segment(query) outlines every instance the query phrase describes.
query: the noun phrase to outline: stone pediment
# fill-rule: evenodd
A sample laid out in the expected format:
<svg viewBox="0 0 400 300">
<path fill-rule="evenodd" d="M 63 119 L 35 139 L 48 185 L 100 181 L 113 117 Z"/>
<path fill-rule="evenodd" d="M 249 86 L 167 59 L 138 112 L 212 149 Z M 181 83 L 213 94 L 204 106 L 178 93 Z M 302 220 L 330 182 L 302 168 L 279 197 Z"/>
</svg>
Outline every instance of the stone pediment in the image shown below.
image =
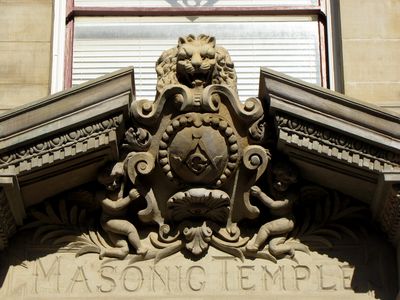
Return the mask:
<svg viewBox="0 0 400 300">
<path fill-rule="evenodd" d="M 220 291 L 221 296 L 250 294 L 256 298 L 271 294 L 286 297 L 304 295 L 305 299 L 327 292 L 333 297 L 375 294 L 382 299 L 391 299 L 397 290 L 395 260 L 389 240 L 396 245 L 400 236 L 400 211 L 398 207 L 400 183 L 400 118 L 394 114 L 313 85 L 302 82 L 268 69 L 261 69 L 259 96 L 241 102 L 236 92 L 236 75 L 229 54 L 209 36 L 179 38 L 178 46 L 164 52 L 157 63 L 157 95 L 155 101 L 135 99 L 134 71 L 128 68 L 12 111 L 0 116 L 0 248 L 9 259 L 0 267 L 21 266 L 29 271 L 16 270 L 14 276 L 23 280 L 34 271 L 35 277 L 21 288 L 9 273 L 1 279 L 0 294 L 11 298 L 31 293 L 48 298 L 55 294 L 105 296 L 111 293 L 152 297 L 183 294 L 205 297 Z M 389 238 L 382 237 L 376 225 L 376 220 Z M 23 239 L 26 232 L 33 235 L 29 244 Z M 377 267 L 387 271 L 384 275 L 374 273 Z"/>
<path fill-rule="evenodd" d="M 84 183 L 96 179 L 96 171 L 105 161 L 118 159 L 118 143 L 124 133 L 124 122 L 129 112 L 129 104 L 134 93 L 133 68 L 128 68 L 75 88 L 54 95 L 6 113 L 1 116 L 0 137 L 1 152 L 0 165 L 0 177 L 2 188 L 2 193 L 17 225 L 22 225 L 26 208 L 40 202 L 46 198 Z"/>
<path fill-rule="evenodd" d="M 269 104 L 269 116 L 277 135 L 277 147 L 288 155 L 300 167 L 305 178 L 311 181 L 340 191 L 368 204 L 374 216 L 380 221 L 391 237 L 397 241 L 399 234 L 397 210 L 393 210 L 393 205 L 398 201 L 400 172 L 400 117 L 394 113 L 319 87 L 299 81 L 268 69 L 262 69 L 259 97 Z"/>
</svg>

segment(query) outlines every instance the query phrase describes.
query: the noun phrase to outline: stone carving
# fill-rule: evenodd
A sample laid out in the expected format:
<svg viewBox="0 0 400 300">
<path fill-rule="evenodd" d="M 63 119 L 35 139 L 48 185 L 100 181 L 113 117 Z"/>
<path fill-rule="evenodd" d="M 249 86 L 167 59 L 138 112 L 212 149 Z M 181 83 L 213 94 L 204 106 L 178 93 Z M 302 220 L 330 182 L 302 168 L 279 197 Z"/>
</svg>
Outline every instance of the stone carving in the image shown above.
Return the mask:
<svg viewBox="0 0 400 300">
<path fill-rule="evenodd" d="M 156 102 L 142 100 L 133 102 L 131 110 L 134 126 L 152 132 L 151 143 L 146 153 L 137 148 L 137 152 L 131 152 L 126 160 L 126 174 L 130 179 L 132 185 L 138 188 L 147 203 L 147 208 L 139 213 L 139 218 L 144 222 L 157 223 L 161 230 L 157 238 L 152 239 L 153 244 L 159 248 L 163 248 L 162 254 L 152 251 L 147 252 L 143 259 L 163 256 L 184 247 L 195 255 L 201 254 L 211 245 L 230 253 L 243 257 L 243 250 L 239 249 L 249 238 L 242 239 L 237 223 L 246 218 L 255 219 L 260 211 L 250 203 L 250 188 L 266 169 L 269 159 L 269 151 L 260 145 L 253 143 L 261 140 L 263 111 L 260 101 L 255 98 L 248 99 L 243 105 L 239 100 L 236 91 L 236 77 L 232 62 L 226 50 L 215 45 L 215 39 L 209 36 L 201 35 L 197 37 L 190 35 L 179 39 L 178 46 L 163 53 L 157 63 L 158 82 Z M 162 189 L 156 184 L 156 180 L 170 180 L 171 184 Z"/>
<path fill-rule="evenodd" d="M 102 210 L 101 219 L 101 226 L 108 234 L 109 239 L 116 248 L 111 248 L 100 252 L 100 256 L 101 258 L 105 256 L 110 257 L 125 258 L 129 252 L 129 247 L 125 237 L 127 238 L 130 244 L 134 247 L 138 254 L 144 254 L 147 250 L 141 246 L 141 242 L 136 227 L 126 219 L 126 215 L 129 204 L 135 200 L 140 196 L 138 191 L 134 187 L 130 190 L 128 195 L 124 197 L 124 190 L 127 178 L 123 169 L 124 167 L 123 163 L 120 162 L 115 164 L 109 174 L 101 174 L 99 177 L 99 181 L 106 186 L 107 192 L 104 196 L 100 198 Z"/>
<path fill-rule="evenodd" d="M 31 217 L 31 221 L 26 224 L 21 230 L 35 229 L 33 236 L 33 240 L 38 240 L 42 243 L 49 242 L 56 246 L 67 246 L 67 248 L 76 250 L 76 256 L 92 252 L 101 253 L 101 249 L 112 248 L 103 237 L 102 233 L 99 229 L 100 217 L 92 211 L 88 211 L 77 204 L 69 205 L 64 196 L 56 203 L 53 201 L 47 201 L 43 204 L 30 209 L 29 213 Z"/>
<path fill-rule="evenodd" d="M 369 223 L 369 210 L 367 206 L 334 191 L 330 191 L 318 186 L 304 185 L 295 190 L 296 199 L 290 212 L 297 225 L 291 230 L 282 226 L 282 233 L 272 234 L 257 251 L 251 251 L 255 241 L 252 237 L 259 227 L 252 226 L 247 228 L 248 232 L 242 232 L 237 228 L 234 232 L 218 224 L 218 220 L 226 218 L 228 197 L 225 193 L 217 190 L 208 191 L 202 187 L 178 193 L 170 198 L 171 206 L 181 202 L 180 210 L 176 209 L 177 214 L 172 216 L 177 227 L 171 227 L 167 224 L 160 225 L 159 232 L 151 231 L 148 237 L 140 241 L 143 251 L 139 250 L 134 253 L 129 253 L 126 248 L 132 239 L 126 239 L 126 233 L 119 231 L 119 238 L 113 240 L 107 227 L 100 223 L 104 216 L 102 209 L 88 204 L 97 202 L 100 195 L 94 195 L 72 191 L 68 194 L 51 200 L 37 206 L 28 212 L 32 217 L 31 222 L 25 225 L 24 229 L 34 228 L 33 240 L 51 244 L 76 252 L 77 256 L 92 252 L 99 253 L 100 257 L 129 258 L 129 263 L 153 258 L 156 262 L 183 249 L 197 256 L 204 255 L 210 246 L 240 258 L 262 258 L 276 263 L 279 258 L 286 257 L 297 261 L 296 257 L 292 257 L 294 250 L 309 253 L 310 249 L 329 249 L 340 240 L 344 240 L 346 236 L 357 244 L 360 238 L 359 231 Z M 267 219 L 267 228 L 278 220 L 278 225 L 291 223 L 277 216 Z M 210 213 L 205 222 L 200 218 L 196 219 L 194 215 L 206 215 Z M 215 212 L 203 206 L 220 207 Z M 78 200 L 74 205 L 68 204 L 67 199 Z M 122 226 L 116 218 L 118 228 L 130 228 Z M 214 198 L 214 205 L 207 203 Z M 263 191 L 262 197 L 269 197 Z M 201 196 L 208 192 L 208 197 Z"/>
<path fill-rule="evenodd" d="M 120 149 L 119 160 L 99 171 L 98 181 L 103 185 L 97 189 L 95 205 L 100 206 L 100 214 L 93 213 L 93 224 L 81 229 L 82 234 L 72 234 L 68 226 L 83 227 L 81 221 L 86 213 L 71 209 L 71 217 L 57 217 L 53 209 L 47 208 L 48 216 L 35 213 L 39 223 L 53 221 L 60 226 L 58 233 L 46 234 L 42 239 L 57 237 L 56 242 L 67 242 L 79 248 L 78 255 L 90 252 L 99 253 L 100 258 L 107 257 L 121 259 L 129 257 L 129 263 L 151 259 L 156 262 L 179 251 L 186 251 L 192 256 L 202 257 L 212 247 L 243 260 L 247 257 L 267 259 L 274 262 L 283 257 L 295 258 L 295 250 L 308 252 L 308 247 L 301 243 L 298 237 L 291 235 L 295 227 L 294 209 L 301 193 L 298 181 L 299 174 L 287 158 L 280 158 L 274 161 L 268 148 L 263 144 L 267 135 L 262 104 L 257 98 L 247 99 L 244 103 L 240 102 L 236 90 L 236 74 L 227 51 L 216 46 L 214 37 L 202 35 L 195 37 L 191 35 L 179 39 L 178 46 L 163 53 L 157 63 L 158 83 L 156 101 L 141 100 L 133 101 L 131 107 L 131 123 Z M 65 203 L 60 206 L 59 211 L 62 216 L 66 214 Z M 266 186 L 260 178 L 266 172 Z M 246 222 L 250 222 L 251 226 L 241 226 Z"/>
<path fill-rule="evenodd" d="M 205 35 L 200 35 L 196 38 L 193 34 L 188 36 L 179 38 L 178 46 L 163 52 L 156 64 L 157 78 L 157 95 L 159 96 L 167 85 L 176 84 L 182 84 L 194 88 L 201 88 L 211 84 L 222 84 L 228 86 L 236 92 L 236 75 L 232 61 L 227 51 L 221 47 L 216 47 L 215 38 Z"/>
<path fill-rule="evenodd" d="M 195 218 L 200 215 L 205 216 L 206 219 L 218 222 L 218 221 L 227 219 L 229 214 L 229 210 L 230 198 L 228 194 L 223 191 L 201 188 L 193 188 L 186 191 L 181 191 L 172 196 L 167 202 L 167 206 L 169 211 L 169 217 L 171 220 L 178 221 Z"/>
<path fill-rule="evenodd" d="M 259 250 L 260 246 L 265 243 L 270 236 L 275 236 L 269 240 L 269 250 L 276 258 L 284 254 L 288 254 L 293 258 L 295 253 L 292 247 L 284 244 L 286 239 L 286 235 L 292 231 L 294 227 L 293 206 L 298 197 L 298 191 L 291 190 L 291 185 L 297 182 L 297 172 L 290 164 L 283 162 L 279 162 L 272 170 L 272 178 L 269 183 L 269 192 L 271 197 L 266 194 L 257 186 L 253 186 L 251 189 L 251 194 L 261 200 L 264 205 L 268 207 L 270 212 L 275 218 L 261 226 L 254 242 L 248 244 L 246 248 L 249 251 L 255 251 Z"/>
<path fill-rule="evenodd" d="M 286 235 L 293 229 L 294 221 L 291 217 L 292 198 L 282 194 L 286 189 L 281 187 L 280 194 L 272 192 L 272 197 L 284 197 L 274 201 L 254 185 L 265 171 L 271 158 L 269 151 L 261 145 L 265 131 L 262 105 L 258 99 L 250 98 L 243 104 L 239 101 L 236 90 L 236 74 L 227 51 L 215 45 L 215 38 L 203 34 L 197 37 L 190 35 L 179 39 L 177 47 L 164 52 L 157 63 L 158 84 L 156 100 L 152 102 L 145 100 L 133 101 L 131 109 L 133 126 L 125 134 L 130 151 L 123 160 L 115 164 L 109 176 L 100 180 L 108 189 L 102 201 L 102 227 L 107 233 L 114 248 L 100 251 L 100 256 L 125 257 L 129 249 L 126 238 L 140 256 L 136 260 L 153 258 L 157 260 L 185 248 L 194 255 L 202 255 L 211 246 L 241 258 L 257 255 L 272 260 L 287 253 L 294 256 L 294 249 L 284 244 Z M 138 212 L 138 218 L 144 223 L 154 223 L 159 225 L 159 233 L 151 232 L 149 236 L 153 249 L 142 246 L 136 227 L 125 218 L 128 205 L 141 197 L 146 200 L 146 208 Z M 251 237 L 242 235 L 239 223 L 246 219 L 256 219 L 260 209 L 250 203 L 251 196 L 261 199 L 271 210 L 276 219 L 269 220 L 261 227 L 254 242 L 248 243 Z M 270 236 L 275 236 L 269 243 L 270 250 L 260 249 Z M 280 209 L 275 207 L 280 202 L 285 203 Z M 169 182 L 161 187 L 157 182 Z M 286 170 L 279 173 L 288 175 Z M 288 183 L 281 180 L 280 185 Z"/>
<path fill-rule="evenodd" d="M 299 202 L 297 208 L 298 212 L 295 215 L 297 221 L 297 225 L 290 234 L 287 243 L 291 244 L 300 242 L 312 248 L 333 248 L 335 240 L 343 240 L 345 236 L 350 237 L 353 241 L 357 242 L 361 239 L 356 233 L 369 226 L 367 220 L 371 217 L 368 206 L 362 203 L 357 202 L 347 196 L 341 194 L 336 191 L 328 190 L 318 186 L 312 185 L 305 185 L 300 188 L 299 193 Z M 299 246 L 294 245 L 295 248 Z"/>
<path fill-rule="evenodd" d="M 395 250 L 385 243 L 382 233 L 376 231 L 366 204 L 327 188 L 341 183 L 330 175 L 334 161 L 371 181 L 366 192 L 371 194 L 374 215 L 393 242 L 397 241 L 400 224 L 398 210 L 399 194 L 398 173 L 385 171 L 399 168 L 399 156 L 380 143 L 368 144 L 367 140 L 295 118 L 290 109 L 280 110 L 278 105 L 272 106 L 274 94 L 269 89 L 272 110 L 267 113 L 257 98 L 240 102 L 236 91 L 234 69 L 226 51 L 216 46 L 214 38 L 202 35 L 181 38 L 177 47 L 166 51 L 158 63 L 158 89 L 155 101 L 139 100 L 127 105 L 131 97 L 130 90 L 117 99 L 122 108 L 105 113 L 90 110 L 91 120 L 80 119 L 76 126 L 66 128 L 30 142 L 24 141 L 2 151 L 0 171 L 22 174 L 16 189 L 3 177 L 3 186 L 0 190 L 0 251 L 6 246 L 7 240 L 16 230 L 15 219 L 20 222 L 15 190 L 21 188 L 26 212 L 26 231 L 14 237 L 4 254 L 2 284 L 0 298 L 21 298 L 100 297 L 110 298 L 111 294 L 135 298 L 191 295 L 195 296 L 244 294 L 261 299 L 268 294 L 309 298 L 317 295 L 330 297 L 395 299 L 397 284 Z M 305 159 L 318 156 L 317 163 L 328 162 L 327 172 L 304 173 L 313 170 Z M 61 185 L 47 194 L 33 195 L 38 186 L 45 187 L 47 182 Z M 306 182 L 321 174 L 329 178 L 318 180 L 325 188 Z M 83 179 L 68 186 L 63 180 L 69 176 Z M 43 178 L 53 178 L 37 186 L 30 183 Z M 267 123 L 264 114 L 274 118 L 275 124 Z M 99 97 L 114 88 L 107 85 Z M 57 196 L 40 201 L 61 191 Z M 63 177 L 51 176 L 63 172 Z"/>
<path fill-rule="evenodd" d="M 189 113 L 173 119 L 167 127 L 162 137 L 162 143 L 160 146 L 158 155 L 160 164 L 169 179 L 174 179 L 176 174 L 179 179 L 187 182 L 208 184 L 213 182 L 217 186 L 221 186 L 228 178 L 236 168 L 238 163 L 238 149 L 237 138 L 233 130 L 228 123 L 223 117 L 210 114 L 197 114 Z M 210 147 L 205 144 L 207 141 L 203 136 L 214 143 L 213 147 Z M 222 174 L 217 173 L 219 169 L 223 169 Z M 187 141 L 191 141 L 189 145 Z"/>
<path fill-rule="evenodd" d="M 151 134 L 146 130 L 142 128 L 135 128 L 131 127 L 126 131 L 125 136 L 125 138 L 132 151 L 143 151 L 147 150 L 150 145 L 151 141 Z"/>
</svg>

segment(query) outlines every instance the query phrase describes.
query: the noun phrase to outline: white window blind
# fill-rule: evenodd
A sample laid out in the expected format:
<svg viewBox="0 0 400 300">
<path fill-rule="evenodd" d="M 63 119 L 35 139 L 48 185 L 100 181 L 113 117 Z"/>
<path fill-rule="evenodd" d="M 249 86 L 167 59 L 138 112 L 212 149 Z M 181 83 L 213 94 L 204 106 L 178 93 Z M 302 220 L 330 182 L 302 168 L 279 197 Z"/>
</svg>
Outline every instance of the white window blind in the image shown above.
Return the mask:
<svg viewBox="0 0 400 300">
<path fill-rule="evenodd" d="M 266 66 L 295 77 L 317 84 L 321 84 L 318 27 L 318 23 L 309 18 L 289 17 L 284 19 L 280 18 L 253 17 L 249 18 L 227 17 L 222 18 L 210 17 L 200 17 L 193 20 L 184 17 L 168 18 L 140 17 L 142 18 L 76 18 L 74 38 L 72 84 L 76 85 L 126 66 L 135 66 L 135 79 L 137 98 L 154 99 L 156 82 L 155 63 L 163 50 L 176 46 L 178 37 L 190 34 L 208 34 L 216 37 L 218 45 L 225 47 L 229 52 L 235 65 L 238 77 L 238 88 L 240 99 L 244 100 L 249 97 L 257 96 L 258 92 L 260 67 Z"/>
</svg>

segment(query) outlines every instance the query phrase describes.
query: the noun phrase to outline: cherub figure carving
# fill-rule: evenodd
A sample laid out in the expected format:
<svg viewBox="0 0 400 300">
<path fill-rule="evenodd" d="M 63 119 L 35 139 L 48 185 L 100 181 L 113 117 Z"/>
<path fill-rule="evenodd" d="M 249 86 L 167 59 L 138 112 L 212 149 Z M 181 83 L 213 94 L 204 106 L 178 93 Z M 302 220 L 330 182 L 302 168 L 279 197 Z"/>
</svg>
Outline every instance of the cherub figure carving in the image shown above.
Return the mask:
<svg viewBox="0 0 400 300">
<path fill-rule="evenodd" d="M 263 204 L 269 208 L 271 215 L 276 218 L 264 224 L 258 231 L 255 241 L 247 245 L 246 249 L 251 252 L 255 252 L 271 237 L 269 241 L 269 252 L 276 257 L 286 254 L 293 258 L 294 254 L 294 250 L 292 246 L 285 244 L 287 234 L 293 230 L 294 226 L 293 207 L 293 203 L 297 200 L 298 196 L 291 187 L 297 180 L 297 171 L 293 166 L 286 162 L 278 162 L 272 169 L 272 178 L 270 177 L 268 181 L 269 189 L 269 195 L 265 194 L 258 186 L 251 187 L 251 195 L 261 200 Z"/>
<path fill-rule="evenodd" d="M 101 219 L 101 225 L 108 235 L 115 248 L 105 249 L 100 254 L 100 258 L 105 257 L 115 257 L 121 259 L 125 258 L 129 252 L 129 245 L 124 237 L 127 237 L 128 241 L 136 250 L 137 254 L 143 255 L 147 252 L 146 248 L 142 246 L 136 227 L 131 222 L 126 219 L 127 210 L 130 203 L 137 199 L 140 195 L 136 188 L 132 188 L 126 197 L 123 196 L 126 182 L 124 168 L 124 162 L 118 162 L 113 167 L 109 173 L 105 172 L 99 175 L 98 181 L 106 186 L 107 191 L 104 196 L 100 200 L 102 210 Z"/>
</svg>

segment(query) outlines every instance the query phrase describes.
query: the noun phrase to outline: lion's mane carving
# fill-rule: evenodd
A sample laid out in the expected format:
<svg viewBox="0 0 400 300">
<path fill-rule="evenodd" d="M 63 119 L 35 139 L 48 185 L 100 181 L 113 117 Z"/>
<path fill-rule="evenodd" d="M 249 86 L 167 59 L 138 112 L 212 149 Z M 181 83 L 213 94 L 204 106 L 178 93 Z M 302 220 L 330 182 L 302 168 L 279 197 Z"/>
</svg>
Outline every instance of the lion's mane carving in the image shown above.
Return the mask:
<svg viewBox="0 0 400 300">
<path fill-rule="evenodd" d="M 177 47 L 164 51 L 156 63 L 157 81 L 157 94 L 156 99 L 160 95 L 165 86 L 172 84 L 182 84 L 191 87 L 200 84 L 204 87 L 210 84 L 223 84 L 228 86 L 236 92 L 236 74 L 233 63 L 227 50 L 222 47 L 215 46 L 215 38 L 203 34 L 196 37 L 193 35 L 179 38 Z"/>
</svg>

